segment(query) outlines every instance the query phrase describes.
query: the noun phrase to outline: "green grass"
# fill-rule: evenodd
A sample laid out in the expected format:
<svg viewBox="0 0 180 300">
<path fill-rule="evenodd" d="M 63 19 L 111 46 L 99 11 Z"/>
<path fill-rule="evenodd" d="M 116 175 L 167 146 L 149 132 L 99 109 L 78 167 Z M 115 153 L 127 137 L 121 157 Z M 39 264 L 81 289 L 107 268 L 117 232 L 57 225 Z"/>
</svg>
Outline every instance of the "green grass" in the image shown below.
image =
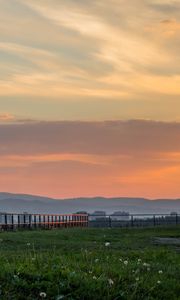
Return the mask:
<svg viewBox="0 0 180 300">
<path fill-rule="evenodd" d="M 150 299 L 166 300 L 180 299 L 180 254 L 177 247 L 171 246 L 155 245 L 153 241 L 154 237 L 180 237 L 180 227 L 173 227 L 169 228 L 139 229 L 75 229 L 8 232 L 0 233 L 0 299 L 5 300 L 13 300 L 43 299 L 46 293 L 46 299 L 52 299 L 56 300 L 65 299 L 93 300 L 110 299 L 114 300 L 123 299 L 131 300 L 134 299 L 141 300 Z M 109 246 L 104 245 L 109 242 Z"/>
</svg>

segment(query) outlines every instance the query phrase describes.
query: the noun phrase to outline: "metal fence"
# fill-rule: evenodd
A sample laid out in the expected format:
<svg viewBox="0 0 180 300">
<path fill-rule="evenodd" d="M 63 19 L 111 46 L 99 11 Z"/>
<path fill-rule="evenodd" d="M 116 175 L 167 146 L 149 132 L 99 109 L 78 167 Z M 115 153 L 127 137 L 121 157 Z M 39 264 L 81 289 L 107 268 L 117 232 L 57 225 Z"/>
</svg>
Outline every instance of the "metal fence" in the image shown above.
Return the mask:
<svg viewBox="0 0 180 300">
<path fill-rule="evenodd" d="M 96 215 L 91 214 L 88 219 L 89 223 L 88 221 L 90 227 L 148 227 L 172 225 L 176 225 L 180 224 L 180 215 L 178 214 L 142 214 L 116 215 Z"/>
<path fill-rule="evenodd" d="M 9 230 L 24 229 L 34 229 L 39 228 L 50 229 L 54 228 L 75 227 L 87 227 L 88 225 L 88 215 L 86 214 L 32 214 L 26 214 L 4 213 L 0 213 L 0 230 Z"/>
<path fill-rule="evenodd" d="M 38 228 L 47 229 L 59 228 L 74 227 L 103 227 L 107 228 L 118 227 L 152 227 L 157 226 L 180 225 L 180 214 L 149 214 L 113 215 L 108 215 L 86 214 L 30 214 L 26 213 L 22 214 L 10 213 L 0 213 L 0 231 L 6 230 L 27 229 L 34 229 Z"/>
</svg>

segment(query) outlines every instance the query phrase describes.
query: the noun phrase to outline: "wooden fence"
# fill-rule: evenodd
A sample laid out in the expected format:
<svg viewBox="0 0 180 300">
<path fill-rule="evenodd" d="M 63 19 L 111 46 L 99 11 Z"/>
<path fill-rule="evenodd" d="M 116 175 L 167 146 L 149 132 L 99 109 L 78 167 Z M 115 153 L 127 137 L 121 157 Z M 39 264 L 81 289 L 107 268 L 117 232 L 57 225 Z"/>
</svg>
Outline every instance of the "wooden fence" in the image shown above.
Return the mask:
<svg viewBox="0 0 180 300">
<path fill-rule="evenodd" d="M 88 225 L 88 215 L 86 214 L 26 214 L 4 213 L 0 213 L 0 229 L 3 230 L 14 230 L 22 228 L 31 229 L 39 228 L 50 229 L 54 228 L 73 227 L 87 227 Z"/>
</svg>

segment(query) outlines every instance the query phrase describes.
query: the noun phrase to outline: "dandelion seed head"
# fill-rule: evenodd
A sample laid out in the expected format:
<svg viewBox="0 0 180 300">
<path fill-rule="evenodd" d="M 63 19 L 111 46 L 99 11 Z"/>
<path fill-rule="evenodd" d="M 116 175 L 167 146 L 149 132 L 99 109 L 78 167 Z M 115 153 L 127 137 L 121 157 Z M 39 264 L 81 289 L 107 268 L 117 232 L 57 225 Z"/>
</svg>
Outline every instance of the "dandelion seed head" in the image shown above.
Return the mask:
<svg viewBox="0 0 180 300">
<path fill-rule="evenodd" d="M 44 292 L 40 292 L 40 294 L 39 294 L 41 298 L 46 298 L 47 294 Z"/>
<path fill-rule="evenodd" d="M 105 245 L 107 247 L 111 246 L 110 245 L 110 242 L 106 242 Z"/>
<path fill-rule="evenodd" d="M 151 266 L 147 263 L 143 263 L 143 266 L 147 267 Z"/>
<path fill-rule="evenodd" d="M 111 287 L 114 283 L 114 282 L 111 278 L 107 280 L 109 281 L 108 282 Z"/>
</svg>

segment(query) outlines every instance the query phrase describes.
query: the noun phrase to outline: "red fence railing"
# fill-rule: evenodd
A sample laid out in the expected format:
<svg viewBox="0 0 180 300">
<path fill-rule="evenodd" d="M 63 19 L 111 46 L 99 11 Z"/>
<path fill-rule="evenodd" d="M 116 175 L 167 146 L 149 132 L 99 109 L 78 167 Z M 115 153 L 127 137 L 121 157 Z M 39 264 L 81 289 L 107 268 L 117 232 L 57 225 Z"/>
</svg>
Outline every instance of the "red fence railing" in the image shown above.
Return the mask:
<svg viewBox="0 0 180 300">
<path fill-rule="evenodd" d="M 86 214 L 28 214 L 2 213 L 0 213 L 0 229 L 3 230 L 11 230 L 21 228 L 26 228 L 30 229 L 37 228 L 42 228 L 49 229 L 53 228 L 70 227 L 87 227 L 88 225 L 88 215 Z"/>
</svg>

